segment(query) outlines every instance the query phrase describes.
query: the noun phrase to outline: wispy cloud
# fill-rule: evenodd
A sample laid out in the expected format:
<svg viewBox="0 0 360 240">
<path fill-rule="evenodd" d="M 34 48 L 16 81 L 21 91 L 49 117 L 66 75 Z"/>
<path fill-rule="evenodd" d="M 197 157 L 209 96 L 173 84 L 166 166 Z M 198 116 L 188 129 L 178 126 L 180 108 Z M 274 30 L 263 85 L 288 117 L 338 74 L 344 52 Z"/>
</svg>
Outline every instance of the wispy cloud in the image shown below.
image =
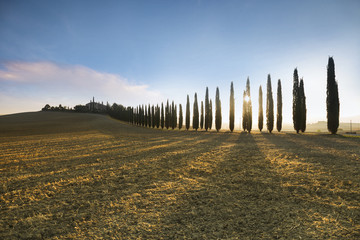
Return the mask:
<svg viewBox="0 0 360 240">
<path fill-rule="evenodd" d="M 120 103 L 126 105 L 135 105 L 141 103 L 155 101 L 161 96 L 158 92 L 150 90 L 148 85 L 132 83 L 118 74 L 100 72 L 84 66 L 78 65 L 62 65 L 51 62 L 8 62 L 3 65 L 2 70 L 0 70 L 1 94 L 13 99 L 19 98 L 19 99 L 27 97 L 38 102 L 54 99 L 66 101 L 64 104 L 73 105 L 81 103 L 76 101 L 83 99 L 89 100 L 93 95 L 100 100 Z"/>
</svg>

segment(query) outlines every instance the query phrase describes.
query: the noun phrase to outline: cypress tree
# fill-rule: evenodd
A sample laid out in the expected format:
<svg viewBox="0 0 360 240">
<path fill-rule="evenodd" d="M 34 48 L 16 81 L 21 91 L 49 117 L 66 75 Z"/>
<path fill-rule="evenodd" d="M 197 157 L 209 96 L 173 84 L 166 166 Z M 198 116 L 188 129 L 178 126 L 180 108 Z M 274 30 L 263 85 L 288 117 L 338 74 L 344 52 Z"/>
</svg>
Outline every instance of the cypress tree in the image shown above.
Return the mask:
<svg viewBox="0 0 360 240">
<path fill-rule="evenodd" d="M 328 129 L 331 134 L 336 134 L 339 126 L 339 110 L 340 106 L 338 90 L 338 84 L 335 78 L 335 66 L 334 61 L 332 57 L 329 57 L 328 61 L 327 70 L 327 96 L 326 100 L 327 108 L 327 125 Z"/>
<path fill-rule="evenodd" d="M 299 84 L 298 73 L 297 68 L 295 68 L 293 76 L 293 122 L 294 128 L 298 134 L 300 130 L 300 122 L 301 112 L 300 105 L 299 88 Z"/>
<path fill-rule="evenodd" d="M 267 128 L 270 133 L 271 133 L 273 129 L 274 117 L 273 100 L 272 90 L 271 83 L 271 79 L 270 74 L 268 74 L 267 87 L 267 99 L 266 106 L 267 124 Z"/>
<path fill-rule="evenodd" d="M 156 117 L 156 127 L 159 128 L 160 126 L 160 109 L 158 104 L 157 103 L 156 110 L 156 115 L 155 113 Z"/>
<path fill-rule="evenodd" d="M 175 116 L 176 118 L 175 114 L 176 110 L 175 109 L 174 101 L 172 101 L 171 110 L 171 128 L 174 129 L 175 129 Z"/>
<path fill-rule="evenodd" d="M 205 118 L 204 122 L 205 122 L 204 126 L 206 131 L 208 130 L 209 126 L 210 111 L 209 102 L 209 98 L 208 87 L 206 87 L 205 102 Z"/>
<path fill-rule="evenodd" d="M 250 93 L 250 85 L 249 76 L 247 79 L 246 87 L 247 99 L 248 97 L 247 106 L 247 130 L 250 134 L 252 127 L 252 105 Z"/>
<path fill-rule="evenodd" d="M 200 123 L 200 129 L 203 129 L 204 123 L 204 110 L 203 101 L 201 101 L 201 108 Z"/>
<path fill-rule="evenodd" d="M 148 125 L 148 112 L 146 107 L 145 109 L 145 127 L 149 126 Z"/>
<path fill-rule="evenodd" d="M 300 82 L 299 92 L 300 102 L 300 113 L 301 111 L 300 119 L 300 128 L 301 132 L 305 132 L 306 128 L 306 99 L 304 91 L 304 86 L 303 79 L 301 79 Z"/>
<path fill-rule="evenodd" d="M 164 115 L 164 107 L 162 102 L 161 104 L 161 118 L 160 123 L 162 130 L 164 127 L 164 120 L 165 122 Z"/>
<path fill-rule="evenodd" d="M 186 130 L 189 130 L 190 126 L 190 106 L 189 95 L 187 95 L 186 111 L 186 115 L 185 119 L 186 117 L 185 121 L 186 123 L 185 122 L 186 126 Z"/>
<path fill-rule="evenodd" d="M 174 130 L 176 128 L 177 124 L 177 107 L 175 104 L 174 117 L 174 124 L 173 122 L 174 126 Z"/>
<path fill-rule="evenodd" d="M 263 128 L 263 97 L 262 88 L 260 84 L 259 91 L 259 110 L 258 123 L 258 127 L 260 131 L 261 132 Z"/>
<path fill-rule="evenodd" d="M 243 105 L 242 120 L 242 124 L 243 130 L 244 132 L 247 128 L 247 118 L 248 120 L 247 113 L 247 106 L 246 95 L 246 91 L 243 91 Z"/>
<path fill-rule="evenodd" d="M 169 127 L 171 130 L 173 123 L 172 125 L 173 120 L 172 122 L 173 118 L 173 113 L 172 106 L 170 103 L 169 108 L 169 113 L 168 111 L 169 117 Z"/>
<path fill-rule="evenodd" d="M 182 106 L 183 105 L 179 104 L 179 130 L 181 130 L 183 123 L 183 117 Z"/>
<path fill-rule="evenodd" d="M 152 122 L 152 126 L 150 127 L 154 128 L 155 126 L 155 108 L 153 104 L 152 106 L 152 110 L 151 117 L 152 115 L 151 119 L 152 118 L 151 124 Z"/>
<path fill-rule="evenodd" d="M 165 110 L 165 125 L 166 129 L 169 129 L 170 125 L 170 114 L 169 110 L 170 112 L 169 100 L 167 100 L 167 102 Z"/>
<path fill-rule="evenodd" d="M 140 121 L 141 123 L 140 118 L 140 106 L 141 105 L 137 106 L 137 125 L 140 125 Z"/>
<path fill-rule="evenodd" d="M 138 105 L 135 110 L 135 124 L 138 125 Z"/>
<path fill-rule="evenodd" d="M 148 123 L 148 127 L 151 127 L 152 123 L 152 118 L 150 110 L 150 104 L 148 104 L 148 115 L 147 113 L 148 117 L 147 121 Z M 145 109 L 146 111 L 146 107 L 145 105 Z"/>
<path fill-rule="evenodd" d="M 277 128 L 278 132 L 280 132 L 282 128 L 282 94 L 281 81 L 279 78 L 278 82 L 277 93 Z"/>
<path fill-rule="evenodd" d="M 144 114 L 146 106 L 145 107 L 144 109 L 144 105 L 142 105 L 142 125 L 144 128 L 145 122 L 145 114 Z"/>
<path fill-rule="evenodd" d="M 216 103 L 214 104 L 216 104 L 215 108 L 216 106 L 215 119 L 215 126 L 217 131 L 219 131 L 221 128 L 222 121 L 221 110 L 221 103 L 220 98 L 219 89 L 217 86 L 216 93 Z"/>
<path fill-rule="evenodd" d="M 231 132 L 233 132 L 234 128 L 234 118 L 235 104 L 234 93 L 233 82 L 231 82 L 230 93 L 230 105 L 229 122 L 229 127 Z"/>
<path fill-rule="evenodd" d="M 212 128 L 213 118 L 212 103 L 212 101 L 210 98 L 209 109 L 209 127 L 208 125 L 210 131 Z"/>
<path fill-rule="evenodd" d="M 197 99 L 197 94 L 196 92 L 194 97 L 193 114 L 193 128 L 194 130 L 195 128 L 196 132 L 199 127 L 199 113 Z"/>
</svg>

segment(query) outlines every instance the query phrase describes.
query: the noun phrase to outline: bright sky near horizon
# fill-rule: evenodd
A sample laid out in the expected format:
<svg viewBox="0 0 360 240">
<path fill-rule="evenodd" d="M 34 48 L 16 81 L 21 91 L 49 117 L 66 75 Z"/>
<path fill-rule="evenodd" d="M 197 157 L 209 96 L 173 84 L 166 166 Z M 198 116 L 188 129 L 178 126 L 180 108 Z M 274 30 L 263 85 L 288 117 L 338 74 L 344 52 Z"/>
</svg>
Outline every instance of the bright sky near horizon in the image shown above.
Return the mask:
<svg viewBox="0 0 360 240">
<path fill-rule="evenodd" d="M 216 86 L 219 86 L 222 105 L 223 122 L 228 122 L 229 108 L 230 84 L 234 82 L 236 102 L 235 125 L 239 127 L 242 108 L 242 93 L 245 89 L 246 79 L 250 78 L 253 113 L 253 128 L 257 128 L 258 90 L 261 84 L 265 97 L 267 75 L 271 73 L 273 96 L 276 104 L 277 81 L 281 78 L 283 97 L 283 118 L 285 123 L 292 123 L 292 77 L 294 69 L 298 67 L 299 77 L 303 77 L 307 102 L 307 123 L 326 119 L 326 68 L 329 56 L 333 56 L 339 89 L 341 118 L 360 116 L 360 0 L 250 1 L 129 1 L 12 1 L 0 0 L 0 115 L 28 111 L 38 111 L 46 104 L 72 106 L 86 103 L 95 95 L 95 100 L 132 106 L 148 103 L 155 104 L 173 100 L 185 108 L 186 94 L 190 95 L 191 109 L 195 91 L 199 101 L 204 99 L 207 85 L 214 102 Z"/>
</svg>

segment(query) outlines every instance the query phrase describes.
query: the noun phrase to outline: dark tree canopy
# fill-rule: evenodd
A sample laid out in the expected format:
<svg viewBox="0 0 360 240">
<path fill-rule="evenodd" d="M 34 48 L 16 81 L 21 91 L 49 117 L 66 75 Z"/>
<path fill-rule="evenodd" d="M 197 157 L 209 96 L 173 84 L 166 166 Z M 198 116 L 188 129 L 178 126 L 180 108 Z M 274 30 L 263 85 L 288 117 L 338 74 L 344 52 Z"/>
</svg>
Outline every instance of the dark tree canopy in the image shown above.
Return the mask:
<svg viewBox="0 0 360 240">
<path fill-rule="evenodd" d="M 172 101 L 171 110 L 171 118 L 170 116 L 171 122 L 171 128 L 174 129 L 176 128 L 176 110 L 174 101 Z"/>
<path fill-rule="evenodd" d="M 151 124 L 148 125 L 149 120 L 148 119 L 148 111 L 146 107 L 145 109 L 145 127 L 151 126 L 149 125 Z"/>
<path fill-rule="evenodd" d="M 189 130 L 190 126 L 190 106 L 189 95 L 187 95 L 186 111 L 186 115 L 185 119 L 186 117 L 185 121 L 186 123 L 185 122 L 186 126 L 186 130 Z"/>
<path fill-rule="evenodd" d="M 183 125 L 183 115 L 182 106 L 183 105 L 179 104 L 179 129 L 181 129 Z"/>
<path fill-rule="evenodd" d="M 221 109 L 221 105 L 219 89 L 217 86 L 216 93 L 216 104 L 215 102 L 216 106 L 215 121 L 216 130 L 219 131 L 221 128 L 222 122 Z"/>
<path fill-rule="evenodd" d="M 252 105 L 250 91 L 250 81 L 248 76 L 247 80 L 246 89 L 248 101 L 247 102 L 247 131 L 250 133 L 252 129 Z"/>
<path fill-rule="evenodd" d="M 164 113 L 164 107 L 162 102 L 161 104 L 161 118 L 160 123 L 161 121 L 161 127 L 163 130 L 164 126 L 164 120 L 165 122 Z"/>
<path fill-rule="evenodd" d="M 209 107 L 209 127 L 208 125 L 210 131 L 212 129 L 213 117 L 212 102 L 212 101 L 210 98 Z"/>
<path fill-rule="evenodd" d="M 258 123 L 258 127 L 260 131 L 261 132 L 263 128 L 263 97 L 262 88 L 260 84 L 259 91 L 259 108 Z"/>
<path fill-rule="evenodd" d="M 155 120 L 155 109 L 154 105 L 152 105 L 151 112 L 151 127 L 154 128 L 155 128 L 155 123 L 156 125 Z"/>
<path fill-rule="evenodd" d="M 299 94 L 299 80 L 297 68 L 295 68 L 293 76 L 293 121 L 294 131 L 295 129 L 298 134 L 300 130 L 300 126 L 301 106 Z"/>
<path fill-rule="evenodd" d="M 203 101 L 201 101 L 201 108 L 200 123 L 200 128 L 203 129 L 204 125 L 204 110 Z"/>
<path fill-rule="evenodd" d="M 199 112 L 197 98 L 197 93 L 195 93 L 194 97 L 193 114 L 193 128 L 194 130 L 195 128 L 196 132 L 199 127 Z"/>
<path fill-rule="evenodd" d="M 242 116 L 242 123 L 243 131 L 246 131 L 247 127 L 247 105 L 246 96 L 246 92 L 244 89 L 243 94 L 243 107 L 242 111 L 243 109 Z"/>
<path fill-rule="evenodd" d="M 230 104 L 229 121 L 229 126 L 231 133 L 234 129 L 234 121 L 235 113 L 234 115 L 235 109 L 235 102 L 234 93 L 233 82 L 231 82 L 230 93 Z"/>
<path fill-rule="evenodd" d="M 144 105 L 142 105 L 142 126 L 146 125 L 145 124 L 145 113 L 144 115 L 146 106 L 146 104 L 144 108 Z"/>
<path fill-rule="evenodd" d="M 165 125 L 166 129 L 169 129 L 170 125 L 170 111 L 169 100 L 167 100 L 167 103 L 165 109 Z"/>
<path fill-rule="evenodd" d="M 208 130 L 209 126 L 209 121 L 210 115 L 209 110 L 210 112 L 209 102 L 209 98 L 208 87 L 206 87 L 205 102 L 205 112 L 204 127 L 206 131 Z"/>
<path fill-rule="evenodd" d="M 157 103 L 156 110 L 156 127 L 159 128 L 160 124 L 160 108 L 158 104 Z"/>
<path fill-rule="evenodd" d="M 271 78 L 270 74 L 268 74 L 267 85 L 267 93 L 266 108 L 267 124 L 267 128 L 270 133 L 273 131 L 274 117 L 274 116 L 273 97 L 271 83 Z"/>
<path fill-rule="evenodd" d="M 327 96 L 326 100 L 327 108 L 327 126 L 330 133 L 335 134 L 336 134 L 339 126 L 339 112 L 340 106 L 338 90 L 338 84 L 335 77 L 335 66 L 334 61 L 332 57 L 329 57 L 328 61 L 327 70 Z"/>
<path fill-rule="evenodd" d="M 277 128 L 278 132 L 280 132 L 282 128 L 282 94 L 281 81 L 279 78 L 278 82 L 277 93 Z"/>
<path fill-rule="evenodd" d="M 150 104 L 148 104 L 148 115 L 147 113 L 148 117 L 148 121 L 147 119 L 148 125 L 148 127 L 151 127 L 152 125 L 152 116 L 150 110 Z"/>
<path fill-rule="evenodd" d="M 304 86 L 303 79 L 301 79 L 300 82 L 299 90 L 300 106 L 300 128 L 301 132 L 305 132 L 306 128 L 306 111 L 307 113 L 306 106 L 306 99 L 304 91 Z"/>
<path fill-rule="evenodd" d="M 246 89 L 244 92 L 243 97 L 243 127 L 244 131 L 247 130 L 250 134 L 252 127 L 252 105 L 250 93 L 250 82 L 249 78 L 247 78 Z"/>
</svg>

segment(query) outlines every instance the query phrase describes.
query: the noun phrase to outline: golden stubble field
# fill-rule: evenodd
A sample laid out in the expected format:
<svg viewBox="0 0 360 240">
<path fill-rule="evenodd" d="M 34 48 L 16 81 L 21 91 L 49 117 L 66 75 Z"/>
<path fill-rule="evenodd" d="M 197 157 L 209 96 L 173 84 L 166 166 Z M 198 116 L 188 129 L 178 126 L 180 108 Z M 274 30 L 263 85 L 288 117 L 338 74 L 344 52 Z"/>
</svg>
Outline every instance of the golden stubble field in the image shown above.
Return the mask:
<svg viewBox="0 0 360 240">
<path fill-rule="evenodd" d="M 360 138 L 314 134 L 268 133 L 191 132 L 172 130 L 147 129 L 126 124 L 102 115 L 41 112 L 0 117 L 0 174 L 1 178 L 0 199 L 0 239 L 66 239 L 70 238 L 161 239 L 326 239 L 360 239 Z"/>
</svg>

